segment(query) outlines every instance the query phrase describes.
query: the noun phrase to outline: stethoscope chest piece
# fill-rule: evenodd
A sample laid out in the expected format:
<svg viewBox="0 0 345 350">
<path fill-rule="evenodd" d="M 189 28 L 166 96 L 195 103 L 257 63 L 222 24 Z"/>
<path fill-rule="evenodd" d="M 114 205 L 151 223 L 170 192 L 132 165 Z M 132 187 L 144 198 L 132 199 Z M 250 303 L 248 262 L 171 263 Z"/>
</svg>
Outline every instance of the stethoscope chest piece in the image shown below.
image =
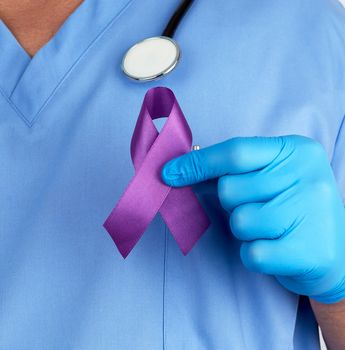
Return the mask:
<svg viewBox="0 0 345 350">
<path fill-rule="evenodd" d="M 128 50 L 125 55 L 122 62 L 122 70 L 128 77 L 137 81 L 149 81 L 154 80 L 167 74 L 175 68 L 180 58 L 180 49 L 176 41 L 169 37 L 163 36 L 158 36 L 145 39 L 137 43 Z"/>
</svg>

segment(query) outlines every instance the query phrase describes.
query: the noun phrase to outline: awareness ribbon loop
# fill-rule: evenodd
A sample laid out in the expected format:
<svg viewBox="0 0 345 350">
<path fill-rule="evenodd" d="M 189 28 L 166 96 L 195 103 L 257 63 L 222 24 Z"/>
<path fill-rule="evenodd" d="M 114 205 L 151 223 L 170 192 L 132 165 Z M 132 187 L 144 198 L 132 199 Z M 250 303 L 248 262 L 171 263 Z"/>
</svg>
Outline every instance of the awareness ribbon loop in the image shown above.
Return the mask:
<svg viewBox="0 0 345 350">
<path fill-rule="evenodd" d="M 135 174 L 124 193 L 106 220 L 103 225 L 112 238 L 122 256 L 126 258 L 139 240 L 148 226 L 155 216 L 159 212 L 184 255 L 188 253 L 210 224 L 208 217 L 191 188 L 187 187 L 181 188 L 171 188 L 163 183 L 160 175 L 163 165 L 168 161 L 190 151 L 192 143 L 192 134 L 187 122 L 173 93 L 170 89 L 163 87 L 156 87 L 148 90 L 144 99 L 131 141 L 131 156 L 135 170 Z M 160 133 L 156 129 L 153 120 L 162 117 L 168 117 Z"/>
</svg>

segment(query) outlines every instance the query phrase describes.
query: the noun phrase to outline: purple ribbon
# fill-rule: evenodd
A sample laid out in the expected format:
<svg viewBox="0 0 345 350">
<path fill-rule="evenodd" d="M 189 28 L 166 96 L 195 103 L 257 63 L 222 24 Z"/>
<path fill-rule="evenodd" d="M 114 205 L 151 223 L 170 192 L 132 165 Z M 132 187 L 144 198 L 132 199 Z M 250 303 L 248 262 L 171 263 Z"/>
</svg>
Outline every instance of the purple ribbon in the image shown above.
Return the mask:
<svg viewBox="0 0 345 350">
<path fill-rule="evenodd" d="M 171 188 L 162 182 L 160 173 L 163 166 L 166 162 L 191 150 L 192 140 L 191 131 L 174 95 L 170 89 L 163 87 L 158 87 L 147 90 L 131 141 L 131 156 L 135 170 L 135 175 L 130 182 L 125 192 L 106 220 L 103 225 L 110 235 L 124 258 L 129 254 L 155 216 L 159 212 L 184 255 L 188 253 L 210 224 L 208 217 L 190 187 L 180 188 Z M 152 119 L 168 117 L 160 133 L 156 129 Z"/>
</svg>

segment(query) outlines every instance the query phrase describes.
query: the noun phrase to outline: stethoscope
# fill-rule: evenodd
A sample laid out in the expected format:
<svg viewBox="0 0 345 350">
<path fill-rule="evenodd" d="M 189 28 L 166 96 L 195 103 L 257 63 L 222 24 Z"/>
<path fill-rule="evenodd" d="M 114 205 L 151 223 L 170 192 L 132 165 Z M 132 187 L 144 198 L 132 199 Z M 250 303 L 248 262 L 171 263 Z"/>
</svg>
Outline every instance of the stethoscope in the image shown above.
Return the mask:
<svg viewBox="0 0 345 350">
<path fill-rule="evenodd" d="M 122 61 L 122 70 L 128 77 L 136 81 L 142 82 L 155 80 L 164 76 L 172 71 L 177 65 L 181 56 L 181 51 L 179 45 L 173 38 L 175 32 L 184 15 L 185 15 L 192 4 L 194 0 L 183 0 L 169 21 L 161 36 L 158 36 L 147 38 L 133 45 L 125 54 Z"/>
</svg>

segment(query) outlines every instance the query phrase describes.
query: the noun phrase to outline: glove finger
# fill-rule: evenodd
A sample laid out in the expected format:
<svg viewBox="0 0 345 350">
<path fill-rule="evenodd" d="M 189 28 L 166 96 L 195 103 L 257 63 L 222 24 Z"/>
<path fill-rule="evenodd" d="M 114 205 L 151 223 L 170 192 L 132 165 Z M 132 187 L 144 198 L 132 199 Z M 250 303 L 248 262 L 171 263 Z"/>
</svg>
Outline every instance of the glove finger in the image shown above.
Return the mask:
<svg viewBox="0 0 345 350">
<path fill-rule="evenodd" d="M 286 176 L 287 172 L 281 169 L 272 173 L 267 171 L 263 172 L 254 172 L 238 175 L 225 175 L 218 179 L 218 194 L 221 205 L 226 210 L 230 212 L 237 206 L 247 203 L 261 203 L 270 201 L 285 191 L 294 186 L 295 181 L 295 177 L 290 175 Z"/>
<path fill-rule="evenodd" d="M 242 261 L 243 263 L 249 270 L 265 274 L 285 276 L 292 276 L 302 274 L 306 272 L 306 266 L 313 266 L 307 262 L 308 258 L 304 258 L 305 252 L 302 251 L 303 247 L 290 242 L 291 238 L 288 236 L 284 238 L 276 240 L 258 240 L 251 242 L 246 242 L 242 243 L 240 252 Z"/>
<path fill-rule="evenodd" d="M 283 199 L 280 197 L 286 197 L 286 194 L 282 194 L 273 200 L 266 203 L 251 203 L 240 205 L 233 210 L 230 217 L 230 227 L 232 232 L 239 240 L 246 241 L 252 241 L 260 239 L 277 239 L 289 233 L 294 227 L 298 221 L 299 215 L 298 210 L 293 203 L 289 203 L 288 199 Z"/>
<path fill-rule="evenodd" d="M 162 177 L 165 183 L 171 186 L 179 187 L 193 184 L 220 177 L 227 174 L 237 174 L 250 172 L 263 168 L 274 160 L 280 153 L 286 143 L 283 137 L 247 137 L 242 138 L 234 138 L 218 144 L 196 151 L 188 153 L 170 161 L 162 168 Z"/>
</svg>

